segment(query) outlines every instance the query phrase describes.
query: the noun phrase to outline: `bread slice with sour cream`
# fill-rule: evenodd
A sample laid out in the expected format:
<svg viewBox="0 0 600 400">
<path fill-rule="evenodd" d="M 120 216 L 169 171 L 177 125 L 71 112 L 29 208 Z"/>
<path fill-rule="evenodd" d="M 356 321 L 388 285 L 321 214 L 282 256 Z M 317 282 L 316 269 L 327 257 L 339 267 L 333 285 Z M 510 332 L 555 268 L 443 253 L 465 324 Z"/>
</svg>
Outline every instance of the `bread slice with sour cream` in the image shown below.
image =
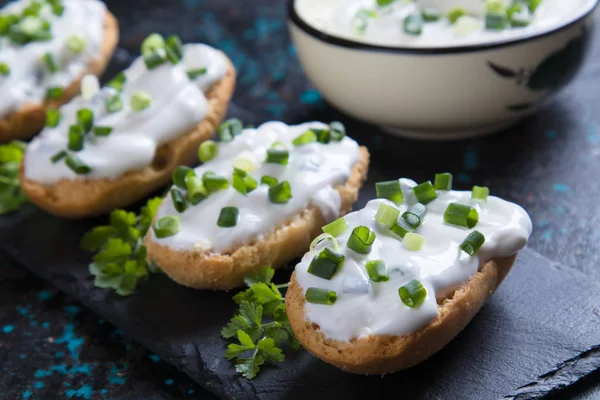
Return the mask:
<svg viewBox="0 0 600 400">
<path fill-rule="evenodd" d="M 83 72 L 67 86 L 63 88 L 63 95 L 58 98 L 46 98 L 40 103 L 31 102 L 23 105 L 18 108 L 4 117 L 0 119 L 0 143 L 18 139 L 22 140 L 27 139 L 38 133 L 44 126 L 46 118 L 46 110 L 58 108 L 68 102 L 79 93 L 81 81 L 84 76 L 89 74 L 100 76 L 104 71 L 119 41 L 119 29 L 118 22 L 114 16 L 107 9 L 105 12 L 102 45 L 98 55 L 88 61 Z"/>
<path fill-rule="evenodd" d="M 531 232 L 531 222 L 525 211 L 517 205 L 492 197 L 485 201 L 469 200 L 469 192 L 446 192 L 437 190 L 438 198 L 427 206 L 427 211 L 417 228 L 411 231 L 425 238 L 422 248 L 414 248 L 379 222 L 371 222 L 382 204 L 393 207 L 398 205 L 386 200 L 370 201 L 366 208 L 345 217 L 349 228 L 337 238 L 338 251 L 347 257 L 329 279 L 315 275 L 315 270 L 310 267 L 319 251 L 310 251 L 296 267 L 285 297 L 287 314 L 292 328 L 300 343 L 310 352 L 324 361 L 349 372 L 360 374 L 385 374 L 402 370 L 422 362 L 441 349 L 462 331 L 498 287 L 511 269 L 516 258 L 516 252 L 524 246 Z M 478 211 L 479 221 L 473 228 L 459 227 L 446 223 L 445 210 L 452 201 L 467 205 Z M 357 222 L 369 227 L 377 235 L 369 253 L 359 255 L 349 247 L 348 240 L 353 234 Z M 474 255 L 467 254 L 460 245 L 474 230 L 483 232 L 485 243 Z M 400 288 L 407 288 L 416 280 L 422 290 L 427 291 L 418 304 L 401 298 Z M 328 294 L 335 292 L 327 305 L 314 299 L 307 301 L 309 288 L 321 288 Z M 378 280 L 368 270 L 366 263 L 376 259 L 384 260 L 385 268 L 379 271 L 389 280 Z M 415 183 L 403 186 L 405 202 L 398 207 L 402 216 L 414 199 L 411 191 Z M 451 199 L 453 193 L 459 194 Z"/>
<path fill-rule="evenodd" d="M 128 171 L 114 177 L 88 177 L 84 175 L 78 175 L 71 178 L 62 178 L 50 184 L 41 182 L 32 175 L 28 168 L 33 166 L 39 151 L 45 151 L 43 144 L 36 146 L 36 141 L 44 136 L 44 131 L 28 148 L 20 172 L 20 179 L 23 190 L 32 202 L 54 215 L 66 218 L 81 218 L 108 213 L 114 209 L 128 206 L 142 199 L 170 181 L 172 173 L 178 165 L 190 165 L 196 162 L 198 145 L 213 136 L 216 128 L 225 116 L 229 102 L 234 91 L 236 75 L 234 67 L 225 54 L 215 49 L 210 50 L 223 59 L 224 75 L 205 92 L 206 112 L 203 119 L 193 129 L 178 133 L 174 129 L 168 134 L 174 137 L 166 142 L 158 145 L 148 165 Z M 180 111 L 182 120 L 190 114 L 187 110 L 195 105 L 185 103 L 185 109 Z M 131 134 L 130 140 L 124 135 L 119 139 L 134 144 L 141 139 Z M 137 70 L 144 67 L 144 61 L 140 58 L 129 68 Z M 37 167 L 37 174 L 46 180 L 46 166 Z M 162 99 L 164 104 L 174 102 L 170 95 L 168 99 Z M 148 109 L 141 111 L 156 112 L 160 116 L 160 109 L 152 110 Z M 44 161 L 52 154 L 45 152 Z M 178 72 L 177 79 L 180 82 L 182 72 Z M 104 140 L 92 136 L 91 141 Z M 126 159 L 130 156 L 125 152 L 122 157 Z M 48 160 L 47 167 L 55 166 Z M 166 122 L 172 125 L 181 121 Z M 185 45 L 185 49 L 189 46 L 209 46 L 199 45 Z M 170 66 L 158 66 L 158 68 L 170 68 Z M 113 151 L 121 151 L 116 146 Z"/>
</svg>

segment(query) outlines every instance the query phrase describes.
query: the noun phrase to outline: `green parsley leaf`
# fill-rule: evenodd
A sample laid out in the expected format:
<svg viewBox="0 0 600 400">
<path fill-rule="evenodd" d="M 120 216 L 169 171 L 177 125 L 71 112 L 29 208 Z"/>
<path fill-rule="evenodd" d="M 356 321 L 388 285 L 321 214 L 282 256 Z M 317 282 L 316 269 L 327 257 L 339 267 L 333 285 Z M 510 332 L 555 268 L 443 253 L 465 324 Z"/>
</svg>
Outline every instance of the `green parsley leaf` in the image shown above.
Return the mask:
<svg viewBox="0 0 600 400">
<path fill-rule="evenodd" d="M 253 379 L 257 374 L 260 368 L 260 366 L 264 364 L 264 359 L 260 356 L 256 355 L 250 358 L 239 358 L 236 363 L 236 371 L 242 374 L 245 378 L 249 379 Z"/>
<path fill-rule="evenodd" d="M 275 342 L 272 338 L 264 337 L 257 344 L 259 351 L 263 357 L 267 360 L 280 362 L 284 360 L 284 356 L 280 348 L 276 347 Z"/>
<path fill-rule="evenodd" d="M 267 266 L 263 266 L 260 270 L 250 274 L 245 277 L 244 280 L 245 284 L 250 287 L 255 283 L 270 283 L 274 275 L 274 270 Z"/>
<path fill-rule="evenodd" d="M 17 210 L 28 200 L 21 189 L 19 181 L 19 169 L 24 153 L 26 147 L 26 143 L 18 141 L 14 141 L 8 144 L 0 146 L 0 215 L 12 212 Z"/>
</svg>

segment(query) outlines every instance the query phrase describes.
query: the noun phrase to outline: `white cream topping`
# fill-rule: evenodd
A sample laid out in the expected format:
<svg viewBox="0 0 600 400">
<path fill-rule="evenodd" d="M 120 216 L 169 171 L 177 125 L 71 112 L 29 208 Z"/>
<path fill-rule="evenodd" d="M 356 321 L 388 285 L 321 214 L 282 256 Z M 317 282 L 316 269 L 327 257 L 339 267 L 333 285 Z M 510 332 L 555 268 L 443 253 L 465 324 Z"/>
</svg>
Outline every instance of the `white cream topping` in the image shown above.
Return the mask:
<svg viewBox="0 0 600 400">
<path fill-rule="evenodd" d="M 491 258 L 509 256 L 514 254 L 525 246 L 532 231 L 532 224 L 528 215 L 520 206 L 492 196 L 485 201 L 471 200 L 471 191 L 437 191 L 438 198 L 427 205 L 427 212 L 416 232 L 426 238 L 422 251 L 408 251 L 400 239 L 378 224 L 374 217 L 381 203 L 396 206 L 388 200 L 378 199 L 370 201 L 364 209 L 349 214 L 344 217 L 349 229 L 336 238 L 339 244 L 339 252 L 345 255 L 345 262 L 329 281 L 306 272 L 314 256 L 309 251 L 296 267 L 296 280 L 304 292 L 311 286 L 337 292 L 337 301 L 332 305 L 305 303 L 305 315 L 307 320 L 320 326 L 320 331 L 327 337 L 335 340 L 346 341 L 371 335 L 404 335 L 414 332 L 434 319 L 439 314 L 436 299 L 442 299 L 463 284 L 476 273 L 480 265 Z M 479 213 L 479 221 L 473 230 L 445 224 L 442 217 L 448 205 L 454 202 L 476 207 Z M 361 255 L 348 248 L 346 244 L 354 228 L 361 225 L 366 226 L 376 233 L 376 239 L 369 254 Z M 413 279 L 419 280 L 428 292 L 423 304 L 413 309 L 404 305 L 399 296 L 398 289 Z M 371 282 L 365 268 L 366 262 L 371 260 L 383 260 L 387 267 L 390 280 L 382 283 Z M 459 249 L 459 245 L 475 229 L 485 235 L 485 242 L 480 251 L 471 257 Z M 401 182 L 406 201 L 399 207 L 402 214 L 415 199 L 407 196 L 415 183 L 404 178 Z"/>
<path fill-rule="evenodd" d="M 418 0 L 414 2 L 398 0 L 390 6 L 378 7 L 376 0 L 295 0 L 295 8 L 300 18 L 315 28 L 331 35 L 376 45 L 406 47 L 449 47 L 482 44 L 510 40 L 530 36 L 547 31 L 574 20 L 591 10 L 595 4 L 596 0 L 544 0 L 536 10 L 530 25 L 522 28 L 509 28 L 502 30 L 486 30 L 482 17 L 485 13 L 485 0 Z M 471 14 L 479 18 L 466 17 L 456 25 L 452 25 L 446 17 L 437 22 L 425 22 L 421 35 L 409 35 L 402 29 L 405 16 L 418 12 L 421 8 L 432 7 L 441 10 L 444 17 L 449 10 L 458 6 L 463 7 Z M 357 34 L 354 23 L 356 14 L 361 9 L 377 11 L 377 17 L 367 19 L 367 26 L 363 34 Z"/>
<path fill-rule="evenodd" d="M 96 0 L 63 0 L 64 11 L 61 16 L 54 15 L 48 4 L 41 10 L 40 17 L 51 23 L 52 40 L 46 41 L 36 41 L 23 45 L 14 44 L 6 37 L 0 37 L 0 63 L 6 63 L 11 69 L 9 76 L 0 76 L 0 119 L 27 103 L 40 103 L 44 98 L 49 87 L 66 87 L 83 73 L 90 60 L 99 56 L 103 44 L 105 11 L 104 3 Z M 86 43 L 84 50 L 78 54 L 67 48 L 67 39 L 73 35 L 77 35 L 85 39 Z M 1 11 L 1 15 L 18 14 L 28 5 L 29 1 L 22 0 L 8 4 Z M 46 67 L 41 58 L 47 53 L 53 54 L 59 65 L 59 71 L 52 73 Z"/>
<path fill-rule="evenodd" d="M 289 126 L 281 122 L 268 122 L 255 129 L 246 129 L 230 143 L 220 143 L 218 156 L 195 169 L 196 175 L 200 177 L 207 171 L 212 171 L 231 180 L 234 163 L 240 158 L 251 161 L 256 168 L 248 174 L 258 181 L 258 187 L 245 196 L 236 191 L 233 187 L 210 194 L 205 200 L 181 213 L 176 212 L 170 195 L 165 198 L 157 214 L 157 219 L 171 214 L 180 218 L 180 231 L 172 236 L 159 239 L 151 232 L 153 240 L 177 250 L 195 250 L 203 252 L 223 253 L 239 245 L 258 240 L 311 205 L 318 207 L 328 222 L 338 217 L 340 209 L 340 197 L 334 187 L 344 184 L 351 174 L 352 167 L 360 158 L 359 145 L 347 136 L 339 142 L 332 141 L 327 144 L 313 143 L 297 147 L 292 146 L 292 140 L 312 128 L 327 129 L 327 125 L 315 121 L 293 126 Z M 260 178 L 266 175 L 274 177 L 280 182 L 287 180 L 291 185 L 292 198 L 285 204 L 270 203 L 267 185 L 260 185 Z M 282 143 L 290 152 L 288 166 L 265 162 L 267 150 L 276 142 Z M 217 222 L 221 209 L 228 206 L 238 207 L 239 213 L 237 225 L 230 228 L 218 227 Z"/>
<path fill-rule="evenodd" d="M 118 92 L 107 86 L 87 100 L 80 96 L 74 99 L 60 109 L 62 116 L 61 123 L 55 128 L 45 128 L 28 146 L 25 159 L 25 171 L 26 177 L 44 184 L 52 184 L 63 178 L 70 179 L 105 178 L 114 179 L 129 171 L 141 169 L 151 164 L 158 146 L 188 132 L 203 120 L 208 110 L 208 103 L 203 91 L 208 91 L 213 84 L 224 77 L 227 71 L 226 57 L 220 51 L 203 44 L 186 44 L 183 60 L 175 65 L 167 61 L 163 65 L 151 70 L 147 69 L 141 56 L 124 72 L 126 80 L 120 95 L 124 109 L 115 113 L 107 113 L 104 101 Z M 51 163 L 50 158 L 58 152 L 67 148 L 69 127 L 76 122 L 76 112 L 82 108 L 88 108 L 94 112 L 94 126 L 110 126 L 114 129 L 107 137 L 95 137 L 92 133 L 87 136 L 83 150 L 73 153 L 93 169 L 89 174 L 77 175 L 62 162 Z M 130 106 L 130 97 L 139 90 L 152 95 L 152 104 L 146 109 L 136 113 Z M 187 76 L 187 71 L 207 67 L 206 73 L 192 80 Z"/>
</svg>

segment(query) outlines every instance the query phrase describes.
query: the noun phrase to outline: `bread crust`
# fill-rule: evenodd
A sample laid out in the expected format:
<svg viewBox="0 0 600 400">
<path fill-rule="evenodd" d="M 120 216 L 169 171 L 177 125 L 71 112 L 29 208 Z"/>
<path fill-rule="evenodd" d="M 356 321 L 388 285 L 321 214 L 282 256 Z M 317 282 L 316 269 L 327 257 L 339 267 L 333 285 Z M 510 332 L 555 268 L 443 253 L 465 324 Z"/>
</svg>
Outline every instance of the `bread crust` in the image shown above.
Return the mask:
<svg viewBox="0 0 600 400">
<path fill-rule="evenodd" d="M 229 290 L 243 285 L 243 277 L 265 265 L 278 268 L 300 256 L 305 252 L 313 239 L 321 233 L 321 228 L 326 222 L 318 208 L 311 205 L 266 235 L 262 239 L 243 245 L 223 254 L 219 254 L 196 251 L 180 251 L 174 250 L 151 239 L 151 234 L 146 235 L 145 242 L 148 252 L 148 259 L 154 262 L 172 279 L 178 283 L 191 288 Z M 336 188 L 341 198 L 340 216 L 350 212 L 353 204 L 358 197 L 358 192 L 366 178 L 369 161 L 369 153 L 365 147 L 360 147 L 361 158 L 353 167 L 351 175 L 345 184 Z"/>
<path fill-rule="evenodd" d="M 171 174 L 179 165 L 191 165 L 197 161 L 197 150 L 199 145 L 213 136 L 217 127 L 226 115 L 228 104 L 234 91 L 236 76 L 235 70 L 228 58 L 228 66 L 226 76 L 215 84 L 207 94 L 209 108 L 204 120 L 191 131 L 158 147 L 152 164 L 140 170 L 128 172 L 116 179 L 92 179 L 78 180 L 62 179 L 53 185 L 46 185 L 24 178 L 24 161 L 21 165 L 20 178 L 22 189 L 31 201 L 50 213 L 63 218 L 81 218 L 105 214 L 115 209 L 128 206 L 142 199 L 171 180 Z"/>
<path fill-rule="evenodd" d="M 114 16 L 106 9 L 104 25 L 104 34 L 103 45 L 99 55 L 89 61 L 85 71 L 65 88 L 63 96 L 56 99 L 46 99 L 41 103 L 33 103 L 25 104 L 9 115 L 0 120 L 0 143 L 12 140 L 22 140 L 30 138 L 39 132 L 45 126 L 46 110 L 58 108 L 69 101 L 80 92 L 80 82 L 84 75 L 91 74 L 99 76 L 104 72 L 119 41 L 119 29 L 118 22 Z"/>
<path fill-rule="evenodd" d="M 395 336 L 372 335 L 366 338 L 354 339 L 349 342 L 345 342 L 328 339 L 319 329 L 318 325 L 305 320 L 305 296 L 293 273 L 285 298 L 287 314 L 292 328 L 301 344 L 311 353 L 324 361 L 349 372 L 360 374 L 384 374 L 402 370 L 422 362 L 441 349 L 462 331 L 498 287 L 513 265 L 516 255 L 509 257 L 492 259 L 485 263 L 473 277 L 448 297 L 438 302 L 439 314 L 435 319 L 411 335 Z"/>
</svg>

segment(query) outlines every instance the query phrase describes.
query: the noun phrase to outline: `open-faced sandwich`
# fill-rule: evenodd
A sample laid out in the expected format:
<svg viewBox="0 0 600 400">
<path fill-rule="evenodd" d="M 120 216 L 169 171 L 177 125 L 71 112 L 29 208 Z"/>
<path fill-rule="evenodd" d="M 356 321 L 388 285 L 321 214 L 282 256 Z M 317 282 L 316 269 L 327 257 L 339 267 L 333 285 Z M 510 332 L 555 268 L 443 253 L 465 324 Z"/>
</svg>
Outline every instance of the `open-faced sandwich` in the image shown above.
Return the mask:
<svg viewBox="0 0 600 400">
<path fill-rule="evenodd" d="M 488 188 L 474 186 L 473 191 L 451 191 L 451 174 L 438 174 L 433 185 L 429 181 L 418 185 L 407 179 L 377 183 L 378 199 L 370 201 L 365 208 L 347 215 L 323 227 L 324 234 L 296 267 L 286 297 L 286 308 L 291 326 L 299 341 L 318 358 L 350 372 L 365 374 L 384 374 L 404 369 L 423 361 L 442 348 L 464 328 L 501 283 L 513 264 L 517 252 L 525 246 L 532 231 L 531 219 L 520 206 L 488 195 Z"/>
<path fill-rule="evenodd" d="M 177 166 L 190 164 L 196 161 L 198 145 L 211 137 L 224 116 L 235 85 L 235 70 L 224 53 L 204 44 L 182 44 L 177 36 L 170 36 L 166 40 L 157 34 L 152 34 L 142 44 L 142 56 L 100 90 L 94 76 L 86 76 L 82 83 L 82 94 L 58 110 L 48 110 L 46 126 L 27 148 L 21 171 L 21 186 L 30 200 L 54 215 L 73 218 L 102 214 L 132 204 L 168 182 Z"/>
<path fill-rule="evenodd" d="M 79 92 L 80 81 L 85 74 L 101 75 L 104 70 L 118 42 L 118 22 L 99 0 L 20 0 L 10 3 L 0 10 L 0 85 L 0 142 L 31 137 L 43 128 L 47 109 L 56 108 L 67 102 Z"/>
<path fill-rule="evenodd" d="M 158 211 L 154 223 L 145 240 L 149 261 L 153 262 L 175 281 L 183 285 L 195 288 L 229 289 L 242 285 L 244 276 L 265 265 L 279 267 L 304 253 L 323 225 L 350 211 L 367 173 L 369 157 L 367 150 L 345 135 L 345 128 L 340 122 L 328 124 L 313 122 L 292 126 L 279 122 L 268 122 L 256 128 L 243 129 L 240 120 L 230 120 L 221 125 L 218 130 L 221 142 L 206 142 L 199 149 L 200 160 L 206 162 L 196 169 L 180 168 L 174 173 L 174 185 Z"/>
</svg>

